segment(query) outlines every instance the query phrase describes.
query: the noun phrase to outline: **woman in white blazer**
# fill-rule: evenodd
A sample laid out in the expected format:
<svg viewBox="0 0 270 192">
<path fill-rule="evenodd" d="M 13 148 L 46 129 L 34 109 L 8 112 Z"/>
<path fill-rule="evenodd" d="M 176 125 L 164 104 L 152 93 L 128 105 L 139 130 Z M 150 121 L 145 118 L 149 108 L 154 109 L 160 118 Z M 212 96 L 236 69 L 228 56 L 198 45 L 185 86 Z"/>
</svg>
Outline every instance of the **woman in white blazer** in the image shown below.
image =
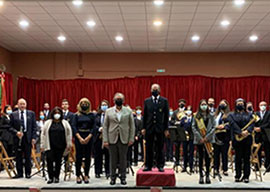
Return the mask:
<svg viewBox="0 0 270 192">
<path fill-rule="evenodd" d="M 54 182 L 59 184 L 59 178 L 61 166 L 61 162 L 63 155 L 68 153 L 71 149 L 72 145 L 72 131 L 70 125 L 67 121 L 63 119 L 63 113 L 60 107 L 55 107 L 51 112 L 50 120 L 49 118 L 45 123 L 41 133 L 41 151 L 45 151 L 46 156 L 49 179 L 47 183 L 50 184 Z"/>
</svg>

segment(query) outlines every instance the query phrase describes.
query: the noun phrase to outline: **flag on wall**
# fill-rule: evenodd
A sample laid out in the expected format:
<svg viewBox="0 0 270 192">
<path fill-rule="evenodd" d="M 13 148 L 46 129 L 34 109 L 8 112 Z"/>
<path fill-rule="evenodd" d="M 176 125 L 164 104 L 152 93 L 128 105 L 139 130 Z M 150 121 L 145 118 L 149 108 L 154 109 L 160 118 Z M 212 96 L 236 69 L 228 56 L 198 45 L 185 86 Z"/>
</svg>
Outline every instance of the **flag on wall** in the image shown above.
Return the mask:
<svg viewBox="0 0 270 192">
<path fill-rule="evenodd" d="M 5 83 L 5 76 L 3 72 L 0 76 L 1 76 L 1 80 L 0 93 L 1 110 L 3 113 L 4 108 L 7 104 L 6 92 Z"/>
</svg>

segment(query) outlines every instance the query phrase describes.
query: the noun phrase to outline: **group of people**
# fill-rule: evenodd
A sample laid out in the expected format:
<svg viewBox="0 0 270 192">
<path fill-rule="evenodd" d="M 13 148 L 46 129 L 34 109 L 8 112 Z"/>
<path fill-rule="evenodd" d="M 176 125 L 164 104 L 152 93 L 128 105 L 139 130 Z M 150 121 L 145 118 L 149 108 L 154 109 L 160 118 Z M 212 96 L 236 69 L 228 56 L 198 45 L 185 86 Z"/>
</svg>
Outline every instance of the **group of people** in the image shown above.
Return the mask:
<svg viewBox="0 0 270 192">
<path fill-rule="evenodd" d="M 263 146 L 259 151 L 260 167 L 262 163 L 262 149 L 264 149 L 265 159 L 264 165 L 267 169 L 270 165 L 270 113 L 267 109 L 267 104 L 264 100 L 259 103 L 260 111 L 255 112 L 251 102 L 246 102 L 243 98 L 236 99 L 233 111 L 231 111 L 229 104 L 225 99 L 221 100 L 215 109 L 215 99 L 202 99 L 199 103 L 197 110 L 193 110 L 191 105 L 187 105 L 186 99 L 180 99 L 178 108 L 174 111 L 169 105 L 168 100 L 160 95 L 161 90 L 159 84 L 152 84 L 151 89 L 151 96 L 145 100 L 143 107 L 138 106 L 133 111 L 125 102 L 125 96 L 121 93 L 116 93 L 113 99 L 114 103 L 111 107 L 107 100 L 102 100 L 96 112 L 93 112 L 90 100 L 83 97 L 78 104 L 76 113 L 69 112 L 69 101 L 63 98 L 61 107 L 56 107 L 51 110 L 48 103 L 44 103 L 44 110 L 40 112 L 37 119 L 34 112 L 27 109 L 27 103 L 25 99 L 19 99 L 17 105 L 13 111 L 11 106 L 6 106 L 2 114 L 0 121 L 1 130 L 6 130 L 1 132 L 1 139 L 10 156 L 14 155 L 16 159 L 17 178 L 23 177 L 23 169 L 25 165 L 25 178 L 31 178 L 31 149 L 34 148 L 45 153 L 49 179 L 47 183 L 59 183 L 59 179 L 62 162 L 67 160 L 67 156 L 75 144 L 76 158 L 76 183 L 89 183 L 89 174 L 92 154 L 94 156 L 95 170 L 95 177 L 99 179 L 104 171 L 106 178 L 110 178 L 110 184 L 114 185 L 118 176 L 122 185 L 126 185 L 126 169 L 133 164 L 138 165 L 139 158 L 145 161 L 143 172 L 151 171 L 155 166 L 160 172 L 164 172 L 165 159 L 174 161 L 176 166 L 180 165 L 180 148 L 183 148 L 183 167 L 182 172 L 186 172 L 189 166 L 190 173 L 194 173 L 194 152 L 196 148 L 199 159 L 199 184 L 211 183 L 210 176 L 211 163 L 213 162 L 214 174 L 219 175 L 221 170 L 224 176 L 228 176 L 228 151 L 231 144 L 235 151 L 235 181 L 249 183 L 251 147 L 253 138 Z M 82 172 L 82 162 L 84 171 Z"/>
</svg>

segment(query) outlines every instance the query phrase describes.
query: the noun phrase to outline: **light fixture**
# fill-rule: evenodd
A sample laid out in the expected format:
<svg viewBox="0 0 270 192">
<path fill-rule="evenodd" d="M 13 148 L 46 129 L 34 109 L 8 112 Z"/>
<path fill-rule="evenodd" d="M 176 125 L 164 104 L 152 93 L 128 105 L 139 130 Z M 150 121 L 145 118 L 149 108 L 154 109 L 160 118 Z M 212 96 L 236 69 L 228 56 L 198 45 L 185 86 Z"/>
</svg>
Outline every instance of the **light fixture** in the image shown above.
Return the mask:
<svg viewBox="0 0 270 192">
<path fill-rule="evenodd" d="M 154 0 L 154 2 L 153 2 L 156 6 L 160 6 L 164 4 L 164 1 L 162 0 Z"/>
<path fill-rule="evenodd" d="M 0 0 L 0 6 L 3 6 L 4 5 L 4 1 Z"/>
<path fill-rule="evenodd" d="M 115 40 L 119 42 L 123 41 L 123 37 L 118 35 L 118 36 L 115 37 Z"/>
<path fill-rule="evenodd" d="M 59 37 L 58 35 L 58 40 L 62 42 L 66 40 L 66 37 L 62 35 L 60 35 Z"/>
<path fill-rule="evenodd" d="M 201 38 L 197 35 L 195 35 L 191 37 L 191 40 L 195 42 L 199 41 L 200 39 Z"/>
<path fill-rule="evenodd" d="M 161 26 L 163 24 L 162 21 L 158 20 L 155 20 L 153 23 L 153 25 L 157 26 Z"/>
<path fill-rule="evenodd" d="M 242 6 L 245 2 L 245 0 L 234 0 L 234 4 L 237 6 Z"/>
<path fill-rule="evenodd" d="M 94 27 L 96 24 L 96 22 L 92 20 L 88 21 L 87 20 L 87 25 L 90 27 Z"/>
<path fill-rule="evenodd" d="M 73 5 L 77 6 L 81 6 L 83 3 L 83 1 L 81 0 L 74 0 L 72 1 Z"/>
<path fill-rule="evenodd" d="M 230 22 L 228 20 L 225 20 L 221 21 L 220 25 L 221 23 L 221 25 L 226 27 L 226 26 L 230 25 Z"/>
<path fill-rule="evenodd" d="M 21 20 L 19 23 L 21 27 L 25 28 L 29 26 L 29 22 L 25 20 Z"/>
<path fill-rule="evenodd" d="M 258 36 L 254 35 L 253 35 L 249 37 L 249 40 L 254 42 L 258 40 Z"/>
</svg>

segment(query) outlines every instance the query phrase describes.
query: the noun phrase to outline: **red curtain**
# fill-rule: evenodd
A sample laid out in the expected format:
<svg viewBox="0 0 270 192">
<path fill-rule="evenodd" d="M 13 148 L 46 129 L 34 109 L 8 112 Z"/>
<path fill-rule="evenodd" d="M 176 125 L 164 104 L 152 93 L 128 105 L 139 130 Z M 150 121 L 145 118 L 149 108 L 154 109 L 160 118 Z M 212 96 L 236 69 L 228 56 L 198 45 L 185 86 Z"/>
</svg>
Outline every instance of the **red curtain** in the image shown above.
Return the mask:
<svg viewBox="0 0 270 192">
<path fill-rule="evenodd" d="M 36 112 L 42 109 L 45 102 L 48 102 L 52 106 L 61 106 L 61 100 L 64 98 L 69 99 L 71 110 L 76 112 L 76 106 L 81 97 L 88 97 L 92 103 L 92 107 L 96 108 L 102 99 L 107 99 L 112 103 L 113 95 L 117 92 L 121 92 L 125 95 L 126 99 L 125 103 L 130 105 L 133 108 L 139 105 L 142 106 L 145 98 L 150 96 L 150 87 L 152 83 L 158 83 L 161 87 L 161 94 L 169 99 L 170 107 L 176 109 L 179 98 L 183 98 L 187 100 L 187 104 L 191 104 L 195 110 L 201 98 L 206 98 L 213 97 L 216 99 L 216 103 L 222 99 L 227 99 L 233 108 L 234 102 L 239 96 L 254 103 L 255 110 L 258 108 L 258 103 L 262 100 L 270 102 L 270 76 L 258 76 L 234 78 L 217 78 L 201 76 L 156 76 L 152 77 L 147 77 L 124 78 L 114 79 L 85 79 L 63 80 L 39 80 L 23 78 L 19 78 L 18 83 L 18 89 L 17 94 L 18 98 L 24 97 L 28 102 L 28 107 Z"/>
<path fill-rule="evenodd" d="M 6 93 L 7 104 L 12 105 L 13 105 L 13 84 L 12 75 L 8 73 L 4 73 L 4 78 L 5 82 L 4 80 L 5 85 Z M 2 73 L 1 71 L 0 73 Z"/>
</svg>

